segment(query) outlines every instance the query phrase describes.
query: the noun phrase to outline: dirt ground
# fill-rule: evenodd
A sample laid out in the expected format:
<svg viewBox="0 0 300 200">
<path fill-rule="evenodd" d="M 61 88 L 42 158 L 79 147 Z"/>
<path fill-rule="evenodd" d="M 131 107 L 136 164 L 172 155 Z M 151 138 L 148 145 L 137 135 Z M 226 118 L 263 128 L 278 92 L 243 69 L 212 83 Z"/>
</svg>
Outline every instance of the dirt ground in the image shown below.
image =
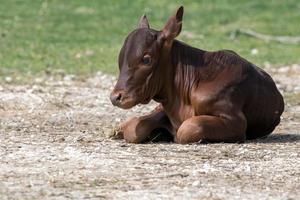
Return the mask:
<svg viewBox="0 0 300 200">
<path fill-rule="evenodd" d="M 128 144 L 121 140 L 110 139 L 116 124 L 130 116 L 145 113 L 154 107 L 155 103 L 145 106 L 139 106 L 129 111 L 125 111 L 111 106 L 109 99 L 109 92 L 115 81 L 114 77 L 99 73 L 89 79 L 83 80 L 71 75 L 57 75 L 36 78 L 32 84 L 18 85 L 7 83 L 0 85 L 0 199 L 124 199 L 257 199 L 300 199 L 300 65 L 293 65 L 276 69 L 268 68 L 286 99 L 286 109 L 279 127 L 266 139 L 251 141 L 241 144 L 196 144 L 190 145 L 166 144 Z"/>
</svg>

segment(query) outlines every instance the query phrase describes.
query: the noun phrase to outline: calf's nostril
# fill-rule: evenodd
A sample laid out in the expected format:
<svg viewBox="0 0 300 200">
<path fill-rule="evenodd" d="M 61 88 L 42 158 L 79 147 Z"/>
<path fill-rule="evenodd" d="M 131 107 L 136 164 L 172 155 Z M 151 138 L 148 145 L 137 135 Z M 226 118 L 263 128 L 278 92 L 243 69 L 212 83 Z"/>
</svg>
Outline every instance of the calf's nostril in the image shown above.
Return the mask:
<svg viewBox="0 0 300 200">
<path fill-rule="evenodd" d="M 119 93 L 116 99 L 116 101 L 119 101 L 120 102 L 122 97 L 121 93 Z"/>
<path fill-rule="evenodd" d="M 112 92 L 110 96 L 110 101 L 111 99 L 112 104 L 116 106 L 117 105 L 121 102 L 122 98 L 122 94 L 117 92 Z"/>
</svg>

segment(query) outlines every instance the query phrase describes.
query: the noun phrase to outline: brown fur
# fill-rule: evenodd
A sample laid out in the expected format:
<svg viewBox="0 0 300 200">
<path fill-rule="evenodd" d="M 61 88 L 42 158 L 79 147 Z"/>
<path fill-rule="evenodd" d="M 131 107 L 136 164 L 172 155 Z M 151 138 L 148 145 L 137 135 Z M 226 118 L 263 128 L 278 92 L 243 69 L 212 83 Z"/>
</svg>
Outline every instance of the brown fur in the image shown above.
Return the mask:
<svg viewBox="0 0 300 200">
<path fill-rule="evenodd" d="M 137 143 L 147 141 L 156 129 L 166 133 L 170 133 L 173 137 L 175 142 L 182 143 L 189 143 L 202 141 L 217 142 L 239 142 L 264 136 L 270 134 L 279 123 L 284 107 L 283 99 L 271 77 L 267 73 L 230 50 L 225 50 L 214 52 L 210 52 L 198 49 L 174 39 L 181 31 L 183 10 L 182 6 L 169 20 L 161 32 L 150 28 L 147 18 L 143 15 L 137 29 L 129 34 L 121 50 L 119 58 L 120 75 L 117 83 L 111 95 L 111 100 L 113 104 L 122 108 L 128 109 L 140 103 L 147 104 L 152 98 L 161 104 L 154 111 L 147 115 L 131 119 L 121 125 L 121 131 L 126 141 Z"/>
</svg>

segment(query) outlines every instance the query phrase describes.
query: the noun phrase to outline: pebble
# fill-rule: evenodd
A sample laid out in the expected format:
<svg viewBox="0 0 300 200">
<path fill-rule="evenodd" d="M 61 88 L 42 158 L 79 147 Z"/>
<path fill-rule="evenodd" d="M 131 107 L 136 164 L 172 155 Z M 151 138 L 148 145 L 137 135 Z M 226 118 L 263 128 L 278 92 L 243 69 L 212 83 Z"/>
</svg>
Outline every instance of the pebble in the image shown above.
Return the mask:
<svg viewBox="0 0 300 200">
<path fill-rule="evenodd" d="M 287 73 L 290 69 L 290 67 L 286 66 L 288 67 L 282 67 L 277 70 L 279 73 Z"/>
<path fill-rule="evenodd" d="M 254 48 L 255 49 L 251 49 L 251 54 L 253 55 L 257 55 L 258 53 L 258 49 Z"/>
<path fill-rule="evenodd" d="M 193 186 L 195 187 L 200 185 L 200 181 L 198 180 L 196 181 L 194 181 L 192 185 Z"/>
<path fill-rule="evenodd" d="M 10 76 L 6 77 L 5 76 L 5 81 L 8 83 L 12 82 L 12 77 L 8 77 Z"/>
</svg>

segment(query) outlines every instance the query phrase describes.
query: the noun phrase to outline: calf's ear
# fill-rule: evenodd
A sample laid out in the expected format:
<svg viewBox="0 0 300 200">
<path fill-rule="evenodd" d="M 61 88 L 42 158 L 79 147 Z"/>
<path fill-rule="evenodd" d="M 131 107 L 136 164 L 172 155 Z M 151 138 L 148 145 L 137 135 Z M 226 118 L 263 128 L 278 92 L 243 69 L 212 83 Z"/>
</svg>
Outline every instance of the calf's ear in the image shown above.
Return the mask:
<svg viewBox="0 0 300 200">
<path fill-rule="evenodd" d="M 144 14 L 140 19 L 138 26 L 138 28 L 150 28 L 150 26 L 147 18 L 145 14 Z"/>
<path fill-rule="evenodd" d="M 179 7 L 175 15 L 170 17 L 169 19 L 162 30 L 161 33 L 162 34 L 161 37 L 165 39 L 170 41 L 172 40 L 180 34 L 182 27 L 182 22 L 184 9 L 182 5 L 181 7 Z"/>
</svg>

